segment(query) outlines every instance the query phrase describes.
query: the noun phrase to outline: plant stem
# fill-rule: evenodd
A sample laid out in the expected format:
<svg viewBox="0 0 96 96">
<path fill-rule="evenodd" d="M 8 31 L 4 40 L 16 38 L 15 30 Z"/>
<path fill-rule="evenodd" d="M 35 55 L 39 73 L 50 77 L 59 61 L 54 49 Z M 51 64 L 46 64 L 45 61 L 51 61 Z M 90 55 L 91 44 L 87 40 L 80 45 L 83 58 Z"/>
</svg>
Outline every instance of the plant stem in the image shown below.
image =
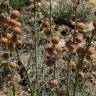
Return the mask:
<svg viewBox="0 0 96 96">
<path fill-rule="evenodd" d="M 34 96 L 34 95 L 30 82 L 27 70 L 24 65 L 20 58 L 17 48 L 15 48 L 15 49 L 17 56 L 17 57 L 21 64 L 24 68 L 24 70 L 28 83 L 28 85 L 30 89 L 30 93 L 31 95 L 29 96 Z"/>
<path fill-rule="evenodd" d="M 36 66 L 36 79 L 35 92 L 37 95 L 36 89 L 37 91 L 38 78 L 38 70 L 37 57 L 37 39 L 38 33 L 37 35 L 37 30 L 36 17 L 37 6 L 37 2 L 34 0 L 34 9 L 35 7 L 34 14 L 34 26 L 35 36 L 34 40 L 35 38 L 35 51 L 34 49 L 35 53 L 35 57 L 34 60 L 35 58 L 34 62 Z"/>
<path fill-rule="evenodd" d="M 84 96 L 84 87 L 82 90 L 82 86 L 81 88 L 79 81 L 78 84 L 78 86 L 82 96 Z"/>
<path fill-rule="evenodd" d="M 50 33 L 51 31 L 51 29 L 52 25 L 51 27 L 52 23 L 52 19 L 51 21 L 52 15 L 52 1 L 50 0 L 50 19 L 49 17 L 50 21 Z M 53 34 L 51 34 L 51 35 L 52 35 Z"/>
<path fill-rule="evenodd" d="M 83 64 L 83 61 L 85 57 L 89 47 L 90 47 L 90 45 L 93 39 L 96 34 L 96 29 L 92 31 L 92 35 L 85 49 L 84 53 L 82 57 L 78 62 L 78 64 Z M 77 83 L 78 81 L 77 77 L 78 73 L 78 69 L 76 72 L 75 83 L 73 91 L 73 96 L 75 96 L 76 92 Z"/>
<path fill-rule="evenodd" d="M 15 96 L 15 89 L 14 82 L 12 82 L 13 84 L 13 96 Z"/>
<path fill-rule="evenodd" d="M 69 96 L 69 63 L 68 61 L 67 70 L 67 91 L 66 94 L 67 92 L 66 96 Z"/>
<path fill-rule="evenodd" d="M 77 23 L 77 9 L 78 5 L 76 5 L 75 8 L 75 23 L 73 36 L 73 42 L 75 42 L 76 35 Z"/>
<path fill-rule="evenodd" d="M 56 77 L 55 72 L 56 68 L 56 64 L 54 62 L 54 79 L 56 78 L 55 75 Z"/>
<path fill-rule="evenodd" d="M 76 73 L 75 82 L 73 90 L 73 96 L 75 96 L 76 92 L 77 82 L 78 81 L 77 78 L 77 71 Z"/>
<path fill-rule="evenodd" d="M 80 62 L 82 63 L 84 58 L 85 57 L 89 47 L 90 47 L 90 45 L 93 39 L 96 34 L 96 30 L 95 28 L 92 32 L 92 35 L 87 45 L 86 46 L 85 50 Z"/>
</svg>

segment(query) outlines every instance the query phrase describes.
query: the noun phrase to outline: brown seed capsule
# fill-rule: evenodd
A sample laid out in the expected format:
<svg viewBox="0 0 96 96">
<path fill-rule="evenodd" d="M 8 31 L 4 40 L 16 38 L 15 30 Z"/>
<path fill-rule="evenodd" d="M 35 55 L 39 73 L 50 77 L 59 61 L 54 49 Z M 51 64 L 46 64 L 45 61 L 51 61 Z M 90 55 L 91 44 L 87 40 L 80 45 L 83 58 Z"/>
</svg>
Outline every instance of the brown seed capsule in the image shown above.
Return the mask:
<svg viewBox="0 0 96 96">
<path fill-rule="evenodd" d="M 21 32 L 22 32 L 20 27 L 16 27 L 15 26 L 14 31 L 16 34 L 21 34 Z"/>
<path fill-rule="evenodd" d="M 48 20 L 47 19 L 43 19 L 45 20 L 42 20 L 42 28 L 50 28 L 50 24 Z"/>
<path fill-rule="evenodd" d="M 56 62 L 52 59 L 50 58 L 46 60 L 46 64 L 48 67 L 52 67 L 55 63 Z"/>
<path fill-rule="evenodd" d="M 76 48 L 75 47 L 74 43 L 70 40 L 66 42 L 66 45 L 69 50 L 72 51 Z"/>
<path fill-rule="evenodd" d="M 84 52 L 84 48 L 80 47 L 78 47 L 76 51 L 77 54 L 80 58 L 82 56 Z"/>
<path fill-rule="evenodd" d="M 9 49 L 14 50 L 16 47 L 17 46 L 13 43 L 11 43 L 8 45 Z"/>
<path fill-rule="evenodd" d="M 94 48 L 90 47 L 89 46 L 87 54 L 90 55 L 94 54 L 93 53 L 93 49 Z"/>
<path fill-rule="evenodd" d="M 56 87 L 58 85 L 58 81 L 56 79 L 52 79 L 51 81 L 50 79 L 50 84 L 52 88 Z"/>
<path fill-rule="evenodd" d="M 9 75 L 6 76 L 5 80 L 10 81 L 12 81 L 13 77 L 10 73 Z"/>
<path fill-rule="evenodd" d="M 47 44 L 45 47 L 46 51 L 50 54 L 53 54 L 54 51 L 53 44 Z"/>
<path fill-rule="evenodd" d="M 96 20 L 94 22 L 93 20 L 93 25 L 96 29 Z"/>
<path fill-rule="evenodd" d="M 83 38 L 81 38 L 83 37 L 79 35 L 77 36 L 76 37 L 76 41 L 77 43 L 81 43 Z"/>
<path fill-rule="evenodd" d="M 65 96 L 65 91 L 64 90 L 60 90 L 59 95 L 60 96 Z"/>
<path fill-rule="evenodd" d="M 1 42 L 5 44 L 9 44 L 10 43 L 8 39 L 6 37 L 2 37 L 1 40 Z"/>
<path fill-rule="evenodd" d="M 79 80 L 83 80 L 85 76 L 83 72 L 81 71 L 80 70 L 77 76 L 78 81 Z"/>
<path fill-rule="evenodd" d="M 13 10 L 11 14 L 11 17 L 14 18 L 19 17 L 20 16 L 20 12 L 17 10 Z"/>
<path fill-rule="evenodd" d="M 9 58 L 9 57 L 8 53 L 3 53 L 2 56 L 3 59 L 8 60 Z"/>
<path fill-rule="evenodd" d="M 77 69 L 76 68 L 76 63 L 72 61 L 69 62 L 69 67 L 73 70 Z"/>
<path fill-rule="evenodd" d="M 10 62 L 9 65 L 12 69 L 16 69 L 17 68 L 17 64 L 14 62 Z"/>
<path fill-rule="evenodd" d="M 6 36 L 8 40 L 11 40 L 12 36 L 10 33 L 7 33 Z"/>
<path fill-rule="evenodd" d="M 59 53 L 63 51 L 62 47 L 61 47 L 58 45 L 57 44 L 54 48 L 54 51 L 55 49 L 57 53 Z"/>
<path fill-rule="evenodd" d="M 50 36 L 51 34 L 50 28 L 46 28 L 45 27 L 44 32 L 46 36 Z"/>
<path fill-rule="evenodd" d="M 85 25 L 83 22 L 77 22 L 77 29 L 84 29 Z"/>
<path fill-rule="evenodd" d="M 93 60 L 93 57 L 95 56 L 91 55 L 86 55 L 86 59 L 89 60 Z"/>
<path fill-rule="evenodd" d="M 77 68 L 79 71 L 83 71 L 84 69 L 84 64 L 77 64 Z"/>
<path fill-rule="evenodd" d="M 22 25 L 22 24 L 14 19 L 9 18 L 8 17 L 6 21 L 7 23 L 8 24 L 12 26 L 21 27 Z"/>
<path fill-rule="evenodd" d="M 60 39 L 60 37 L 56 35 L 54 35 L 53 37 L 52 35 L 51 41 L 52 39 L 52 43 L 57 44 L 59 43 Z"/>
<path fill-rule="evenodd" d="M 8 19 L 4 18 L 6 17 L 0 16 L 0 23 L 6 23 L 6 20 Z"/>
<path fill-rule="evenodd" d="M 18 46 L 23 44 L 22 40 L 17 40 L 16 43 L 17 47 Z"/>
<path fill-rule="evenodd" d="M 26 43 L 30 45 L 34 44 L 33 43 L 32 39 L 29 39 Z"/>
</svg>

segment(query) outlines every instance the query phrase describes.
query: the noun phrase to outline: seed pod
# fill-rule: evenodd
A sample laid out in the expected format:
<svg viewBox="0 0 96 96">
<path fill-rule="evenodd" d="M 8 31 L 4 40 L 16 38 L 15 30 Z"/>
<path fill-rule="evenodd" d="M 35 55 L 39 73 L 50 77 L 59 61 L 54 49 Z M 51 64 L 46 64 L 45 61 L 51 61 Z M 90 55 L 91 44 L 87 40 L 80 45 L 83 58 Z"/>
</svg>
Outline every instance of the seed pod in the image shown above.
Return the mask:
<svg viewBox="0 0 96 96">
<path fill-rule="evenodd" d="M 1 40 L 1 42 L 5 44 L 9 44 L 10 43 L 8 39 L 6 37 L 2 37 Z"/>
<path fill-rule="evenodd" d="M 45 50 L 50 54 L 53 54 L 54 51 L 53 44 L 48 44 L 45 46 Z"/>
<path fill-rule="evenodd" d="M 6 20 L 8 19 L 4 18 L 6 17 L 0 16 L 0 23 L 6 23 Z"/>
<path fill-rule="evenodd" d="M 50 24 L 48 20 L 47 19 L 43 19 L 45 20 L 42 20 L 42 28 L 50 28 Z"/>
<path fill-rule="evenodd" d="M 69 67 L 73 70 L 77 69 L 76 68 L 76 63 L 72 61 L 69 62 Z"/>
<path fill-rule="evenodd" d="M 50 79 L 50 84 L 52 88 L 56 87 L 58 85 L 58 81 L 56 79 L 52 79 L 51 81 Z"/>
<path fill-rule="evenodd" d="M 83 39 L 82 36 L 78 35 L 77 37 L 76 35 L 76 41 L 77 43 L 81 43 Z"/>
<path fill-rule="evenodd" d="M 11 40 L 12 36 L 10 33 L 7 33 L 6 36 L 8 40 Z"/>
<path fill-rule="evenodd" d="M 79 71 L 83 71 L 84 69 L 84 64 L 77 64 L 77 68 Z"/>
<path fill-rule="evenodd" d="M 76 52 L 79 58 L 80 57 L 82 56 L 84 52 L 84 48 L 80 47 L 78 47 L 76 51 Z"/>
<path fill-rule="evenodd" d="M 16 27 L 15 26 L 14 31 L 16 34 L 21 34 L 21 32 L 22 32 L 20 27 Z"/>
<path fill-rule="evenodd" d="M 11 17 L 14 18 L 19 17 L 20 16 L 20 12 L 17 10 L 13 10 L 11 14 Z"/>
<path fill-rule="evenodd" d="M 48 67 L 52 67 L 55 63 L 55 60 L 51 58 L 50 58 L 46 60 L 46 64 Z"/>
<path fill-rule="evenodd" d="M 12 69 L 16 69 L 17 68 L 17 64 L 14 62 L 10 62 L 9 65 Z"/>
<path fill-rule="evenodd" d="M 87 55 L 92 55 L 93 53 L 93 48 L 91 47 L 89 47 L 87 53 Z"/>
<path fill-rule="evenodd" d="M 6 21 L 7 23 L 8 24 L 12 26 L 21 27 L 22 25 L 22 24 L 14 19 L 9 18 L 8 17 Z"/>
<path fill-rule="evenodd" d="M 10 50 L 14 50 L 16 48 L 16 44 L 12 43 L 11 42 L 8 46 Z"/>
<path fill-rule="evenodd" d="M 76 24 L 77 28 L 78 29 L 84 29 L 85 25 L 83 22 L 77 22 L 77 26 Z"/>
<path fill-rule="evenodd" d="M 9 57 L 8 53 L 3 53 L 2 56 L 3 59 L 8 60 L 9 58 Z"/>
<path fill-rule="evenodd" d="M 85 77 L 83 72 L 81 71 L 80 70 L 77 76 L 78 80 L 83 80 L 84 78 Z"/>
<path fill-rule="evenodd" d="M 96 29 L 96 20 L 94 22 L 93 20 L 93 25 Z"/>
<path fill-rule="evenodd" d="M 23 44 L 22 40 L 17 40 L 16 43 L 17 47 L 18 46 Z"/>
<path fill-rule="evenodd" d="M 50 36 L 51 34 L 50 28 L 44 28 L 44 32 L 46 36 Z"/>
<path fill-rule="evenodd" d="M 60 90 L 59 95 L 60 96 L 65 96 L 65 91 L 64 90 Z"/>
<path fill-rule="evenodd" d="M 63 51 L 62 47 L 61 47 L 58 45 L 57 44 L 54 48 L 54 51 L 55 49 L 57 53 L 59 53 Z"/>
<path fill-rule="evenodd" d="M 76 48 L 75 47 L 74 43 L 70 40 L 66 42 L 66 45 L 69 50 L 72 51 Z"/>
<path fill-rule="evenodd" d="M 86 59 L 89 60 L 93 60 L 93 57 L 95 56 L 91 55 L 86 55 Z"/>
<path fill-rule="evenodd" d="M 26 43 L 30 45 L 34 44 L 33 43 L 32 39 L 29 39 Z"/>
<path fill-rule="evenodd" d="M 60 37 L 56 35 L 55 35 L 51 37 L 52 43 L 57 44 L 59 43 L 60 39 Z"/>
<path fill-rule="evenodd" d="M 13 76 L 10 74 L 8 74 L 5 79 L 5 80 L 10 81 L 14 80 L 13 79 Z"/>
</svg>

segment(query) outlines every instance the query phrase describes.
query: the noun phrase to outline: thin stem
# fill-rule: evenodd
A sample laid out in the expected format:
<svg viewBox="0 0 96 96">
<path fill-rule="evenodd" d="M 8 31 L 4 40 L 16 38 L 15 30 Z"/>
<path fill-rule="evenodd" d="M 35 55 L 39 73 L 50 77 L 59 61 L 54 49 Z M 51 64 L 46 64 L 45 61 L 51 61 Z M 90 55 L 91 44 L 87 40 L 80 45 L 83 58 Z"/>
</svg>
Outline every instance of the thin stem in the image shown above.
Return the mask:
<svg viewBox="0 0 96 96">
<path fill-rule="evenodd" d="M 56 64 L 54 64 L 54 79 L 56 78 L 55 75 L 56 77 L 55 72 L 56 68 Z"/>
<path fill-rule="evenodd" d="M 76 4 L 74 9 L 75 13 L 75 23 L 73 36 L 73 42 L 75 42 L 76 35 L 77 25 L 77 17 L 78 13 L 77 15 L 77 10 L 80 0 L 78 0 Z"/>
<path fill-rule="evenodd" d="M 82 57 L 78 62 L 78 64 L 83 64 L 83 61 L 85 57 L 89 47 L 90 47 L 90 45 L 96 33 L 96 28 L 94 31 L 93 29 L 92 35 L 85 49 L 84 53 Z M 78 73 L 78 69 L 76 72 L 75 83 L 74 87 L 73 91 L 74 89 L 73 96 L 75 96 L 76 92 L 77 83 L 78 81 L 77 77 Z"/>
<path fill-rule="evenodd" d="M 51 5 L 52 1 L 50 0 L 50 33 L 52 30 L 51 29 L 52 25 L 51 27 L 52 23 L 52 19 L 51 21 L 52 15 L 52 3 Z M 52 37 L 52 32 L 51 35 Z"/>
<path fill-rule="evenodd" d="M 34 14 L 34 25 L 35 37 L 35 51 L 34 49 L 35 53 L 35 58 L 34 59 L 36 60 L 34 60 L 36 67 L 36 79 L 35 92 L 38 93 L 36 92 L 38 81 L 38 70 L 37 57 L 37 39 L 38 33 L 37 35 L 37 30 L 36 17 L 37 6 L 37 2 L 34 0 L 34 9 L 35 7 Z"/>
<path fill-rule="evenodd" d="M 67 91 L 66 96 L 69 96 L 69 63 L 68 61 L 67 70 Z"/>
<path fill-rule="evenodd" d="M 76 71 L 75 83 L 73 89 L 73 96 L 75 96 L 76 92 L 77 82 L 78 82 L 77 77 L 77 73 Z"/>
<path fill-rule="evenodd" d="M 52 35 L 52 1 L 50 0 L 50 27 L 51 37 Z M 53 77 L 55 80 L 55 75 L 56 65 L 54 62 L 54 77 Z M 55 46 L 55 44 L 53 44 L 53 49 Z M 55 57 L 56 57 L 56 56 L 55 55 Z"/>
<path fill-rule="evenodd" d="M 77 27 L 77 9 L 78 5 L 76 5 L 75 8 L 75 23 L 73 36 L 73 42 L 75 42 L 76 33 Z"/>
<path fill-rule="evenodd" d="M 12 82 L 13 84 L 13 91 L 12 89 L 13 93 L 13 96 L 15 96 L 15 89 L 14 82 Z"/>
<path fill-rule="evenodd" d="M 57 75 L 55 74 L 55 70 L 56 70 L 56 64 L 54 63 L 54 72 L 53 71 L 54 75 L 53 75 L 53 78 L 55 79 L 55 75 Z M 53 43 L 53 49 L 55 47 L 55 44 Z M 56 60 L 56 56 L 55 56 L 55 60 Z M 55 62 L 55 61 L 54 62 Z"/>
<path fill-rule="evenodd" d="M 82 96 L 84 96 L 84 89 L 82 89 L 82 85 L 81 87 L 78 81 L 78 86 Z"/>
<path fill-rule="evenodd" d="M 80 64 L 82 64 L 84 57 L 85 57 L 89 47 L 90 47 L 90 45 L 96 33 L 96 29 L 92 31 L 92 35 L 86 47 L 83 55 L 80 62 L 82 63 Z"/>
<path fill-rule="evenodd" d="M 69 64 L 72 59 L 72 53 L 69 52 L 67 60 L 68 64 L 67 65 L 67 89 L 66 96 L 70 96 L 69 87 L 70 87 L 69 84 L 69 75 L 70 69 L 69 68 Z"/>
<path fill-rule="evenodd" d="M 24 68 L 24 69 L 28 83 L 28 85 L 30 89 L 30 93 L 31 95 L 29 96 L 34 96 L 34 95 L 30 82 L 27 70 L 24 65 L 20 58 L 17 48 L 15 48 L 15 49 L 17 56 L 18 59 Z"/>
</svg>

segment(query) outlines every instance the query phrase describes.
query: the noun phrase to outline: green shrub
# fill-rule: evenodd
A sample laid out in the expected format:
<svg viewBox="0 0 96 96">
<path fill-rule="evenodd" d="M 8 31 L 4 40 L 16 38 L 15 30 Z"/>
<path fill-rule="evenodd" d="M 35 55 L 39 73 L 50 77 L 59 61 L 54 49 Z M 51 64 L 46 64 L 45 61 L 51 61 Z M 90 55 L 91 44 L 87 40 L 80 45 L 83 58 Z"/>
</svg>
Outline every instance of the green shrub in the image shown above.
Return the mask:
<svg viewBox="0 0 96 96">
<path fill-rule="evenodd" d="M 12 8 L 19 8 L 24 6 L 27 1 L 28 0 L 9 0 L 9 3 Z"/>
<path fill-rule="evenodd" d="M 54 1 L 52 4 L 53 4 L 52 7 L 53 5 L 52 10 L 52 16 L 56 18 L 60 18 L 63 22 L 66 18 L 67 19 L 68 16 L 70 16 L 70 14 L 74 16 L 74 7 L 75 5 L 69 0 L 60 0 L 56 2 L 58 3 L 54 5 Z M 94 5 L 91 4 L 86 2 L 82 2 L 84 3 L 79 4 L 77 10 L 77 19 L 86 21 L 87 22 L 88 22 L 95 19 L 96 18 L 94 14 L 95 10 L 95 9 Z M 43 8 L 42 9 L 44 13 L 46 16 L 51 16 L 49 15 L 50 13 L 50 8 L 49 4 L 44 4 Z"/>
</svg>

